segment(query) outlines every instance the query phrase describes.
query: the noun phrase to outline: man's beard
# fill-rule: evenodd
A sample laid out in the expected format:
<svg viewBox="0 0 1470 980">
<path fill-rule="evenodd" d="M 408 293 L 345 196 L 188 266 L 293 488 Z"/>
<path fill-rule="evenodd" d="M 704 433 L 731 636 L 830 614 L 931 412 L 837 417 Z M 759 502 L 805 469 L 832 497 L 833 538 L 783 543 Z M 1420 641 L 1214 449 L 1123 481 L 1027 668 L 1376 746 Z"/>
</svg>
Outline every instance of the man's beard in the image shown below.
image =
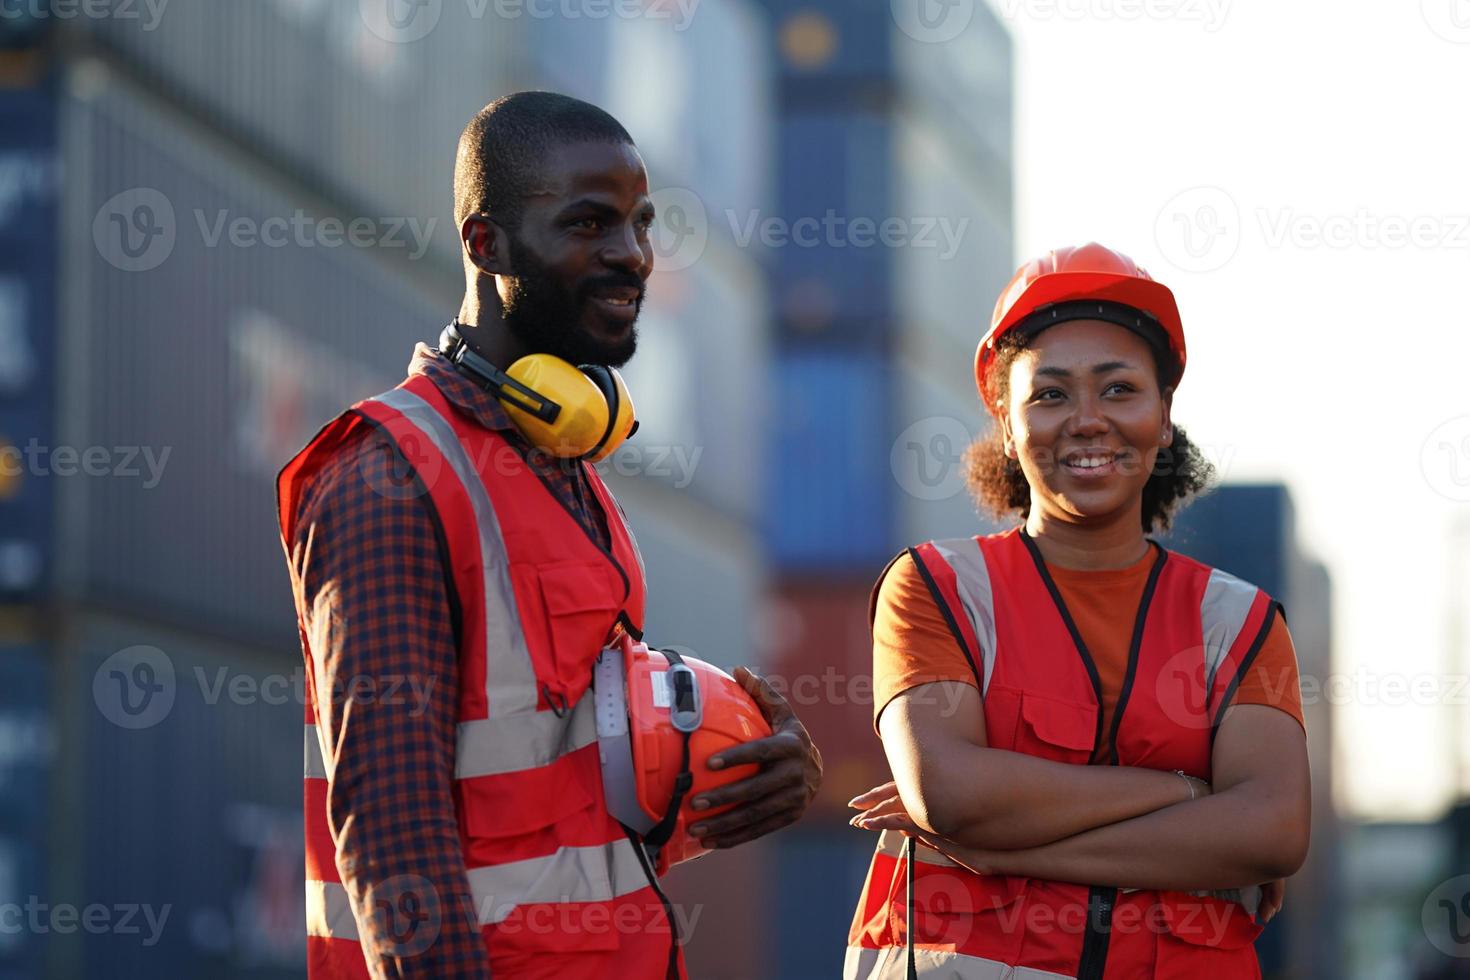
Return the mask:
<svg viewBox="0 0 1470 980">
<path fill-rule="evenodd" d="M 607 286 L 631 286 L 640 290 L 640 298 L 636 301 L 641 308 L 642 281 L 632 274 L 620 275 L 615 273 L 582 283 L 577 291 L 569 291 L 557 283 L 531 252 L 512 239 L 508 253 L 516 275 L 505 275 L 502 302 L 503 319 L 513 336 L 529 351 L 554 355 L 577 365 L 590 364 L 620 367 L 634 355 L 637 341 L 636 323 L 630 326 L 627 336 L 617 341 L 607 341 L 593 335 L 579 324 L 596 289 Z"/>
</svg>

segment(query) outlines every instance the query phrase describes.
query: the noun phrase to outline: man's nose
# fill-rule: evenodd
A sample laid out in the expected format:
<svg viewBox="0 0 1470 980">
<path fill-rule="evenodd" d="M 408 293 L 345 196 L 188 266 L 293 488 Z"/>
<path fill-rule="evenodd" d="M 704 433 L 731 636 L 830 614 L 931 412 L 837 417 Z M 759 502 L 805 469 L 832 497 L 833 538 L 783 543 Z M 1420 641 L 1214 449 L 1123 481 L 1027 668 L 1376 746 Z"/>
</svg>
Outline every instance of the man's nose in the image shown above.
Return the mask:
<svg viewBox="0 0 1470 980">
<path fill-rule="evenodd" d="M 644 245 L 633 223 L 626 223 L 620 233 L 610 235 L 601 254 L 601 259 L 607 266 L 631 272 L 646 280 L 649 270 L 649 253 L 645 252 Z"/>
</svg>

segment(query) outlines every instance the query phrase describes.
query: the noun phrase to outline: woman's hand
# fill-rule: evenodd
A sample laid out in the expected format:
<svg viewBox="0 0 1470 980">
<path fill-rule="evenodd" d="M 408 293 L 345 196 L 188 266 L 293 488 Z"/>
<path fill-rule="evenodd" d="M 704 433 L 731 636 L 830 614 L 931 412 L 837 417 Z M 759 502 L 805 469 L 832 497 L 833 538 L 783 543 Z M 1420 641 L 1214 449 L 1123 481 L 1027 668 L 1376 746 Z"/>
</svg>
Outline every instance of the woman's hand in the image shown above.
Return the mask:
<svg viewBox="0 0 1470 980">
<path fill-rule="evenodd" d="M 1262 894 L 1260 903 L 1257 913 L 1257 921 L 1262 925 L 1268 923 L 1280 910 L 1284 902 L 1285 889 L 1286 883 L 1285 879 L 1276 879 L 1262 885 Z"/>
<path fill-rule="evenodd" d="M 909 816 L 897 790 L 896 782 L 890 781 L 873 788 L 850 800 L 848 806 L 863 811 L 850 818 L 849 825 L 863 829 L 884 829 L 865 826 L 864 821 L 877 817 L 899 814 L 906 818 Z"/>
</svg>

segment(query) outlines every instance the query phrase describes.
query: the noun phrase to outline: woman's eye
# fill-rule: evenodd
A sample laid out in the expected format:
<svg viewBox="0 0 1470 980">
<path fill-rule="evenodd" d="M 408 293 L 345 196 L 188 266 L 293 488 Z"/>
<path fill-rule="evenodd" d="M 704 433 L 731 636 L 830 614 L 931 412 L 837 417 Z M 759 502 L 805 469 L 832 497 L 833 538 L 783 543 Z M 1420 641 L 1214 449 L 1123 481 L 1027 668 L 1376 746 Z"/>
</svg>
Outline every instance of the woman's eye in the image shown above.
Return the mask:
<svg viewBox="0 0 1470 980">
<path fill-rule="evenodd" d="M 1047 397 L 1048 395 L 1055 395 L 1061 397 L 1060 389 L 1050 388 L 1039 392 L 1034 396 L 1035 400 L 1041 401 L 1044 400 L 1054 400 Z"/>
<path fill-rule="evenodd" d="M 1116 382 L 1111 384 L 1105 389 L 1105 393 L 1109 392 L 1116 388 L 1126 393 L 1134 390 L 1132 386 L 1124 382 Z"/>
</svg>

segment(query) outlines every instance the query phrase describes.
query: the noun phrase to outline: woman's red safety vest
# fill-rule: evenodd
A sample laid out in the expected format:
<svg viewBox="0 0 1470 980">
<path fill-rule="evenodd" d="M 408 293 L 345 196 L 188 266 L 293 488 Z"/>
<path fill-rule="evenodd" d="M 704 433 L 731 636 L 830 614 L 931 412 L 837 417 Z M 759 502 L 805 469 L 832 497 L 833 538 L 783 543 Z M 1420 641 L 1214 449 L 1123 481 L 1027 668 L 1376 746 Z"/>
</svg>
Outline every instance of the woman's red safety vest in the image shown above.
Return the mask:
<svg viewBox="0 0 1470 980">
<path fill-rule="evenodd" d="M 1033 539 L 1018 527 L 997 535 L 926 543 L 909 551 L 970 663 L 983 699 L 988 746 L 1068 763 L 1087 764 L 1096 755 L 1103 763 L 1183 772 L 1210 781 L 1212 741 L 1225 706 L 1263 643 L 1280 606 L 1255 586 L 1159 546 L 1135 621 L 1127 669 L 1109 731 L 1102 730 L 1100 681 L 1094 664 Z M 1094 887 L 1013 876 L 978 876 L 924 845 L 914 847 L 913 923 L 908 923 L 908 870 L 902 834 L 881 835 L 849 936 L 845 980 L 902 980 L 908 976 L 979 980 L 1109 980 L 1125 978 L 1236 980 L 1261 976 L 1252 943 L 1262 929 L 1253 918 L 1260 896 L 1258 887 L 1210 894 Z M 909 973 L 909 925 L 912 929 L 914 971 Z"/>
<path fill-rule="evenodd" d="M 613 549 L 605 551 L 550 492 L 507 439 L 457 412 L 427 377 L 415 375 L 391 391 L 358 403 L 329 425 L 281 472 L 278 489 L 281 528 L 289 551 L 300 494 L 326 462 L 365 424 L 389 437 L 413 468 L 417 481 L 382 492 L 426 493 L 442 527 L 458 603 L 459 706 L 455 772 L 456 810 L 470 889 L 494 975 L 565 980 L 683 977 L 683 968 L 669 914 L 643 856 L 608 812 L 603 797 L 590 683 L 597 653 L 622 629 L 642 631 L 646 587 L 640 556 L 616 502 L 590 465 L 581 464 L 607 519 Z M 316 699 L 311 638 L 302 628 L 308 695 L 305 717 L 305 825 L 308 974 L 313 980 L 367 977 L 358 924 L 339 875 L 326 813 L 331 754 L 323 752 L 316 728 Z M 424 895 L 385 895 L 373 904 L 425 912 Z M 411 957 L 416 941 L 406 931 L 390 952 Z M 405 890 L 393 881 L 376 888 Z"/>
</svg>

